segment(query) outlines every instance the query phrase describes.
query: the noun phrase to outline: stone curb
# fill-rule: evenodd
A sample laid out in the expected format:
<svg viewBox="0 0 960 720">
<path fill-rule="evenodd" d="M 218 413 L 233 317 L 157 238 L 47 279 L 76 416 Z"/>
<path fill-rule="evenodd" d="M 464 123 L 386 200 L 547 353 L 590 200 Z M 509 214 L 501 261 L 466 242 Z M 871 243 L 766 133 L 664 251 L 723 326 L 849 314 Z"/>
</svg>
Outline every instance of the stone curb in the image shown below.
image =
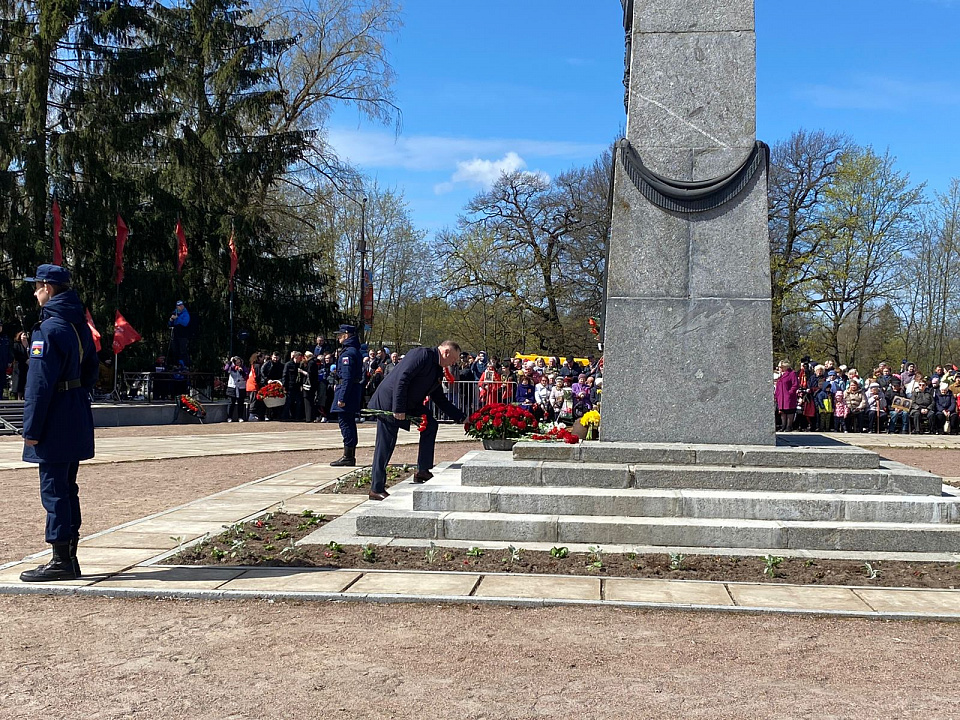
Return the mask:
<svg viewBox="0 0 960 720">
<path fill-rule="evenodd" d="M 559 598 L 530 598 L 381 594 L 231 590 L 204 590 L 77 587 L 47 585 L 29 586 L 0 584 L 0 595 L 37 595 L 124 598 L 145 598 L 218 601 L 251 599 L 318 602 L 344 602 L 390 604 L 426 604 L 504 606 L 520 608 L 573 607 L 612 607 L 625 609 L 696 612 L 715 612 L 754 615 L 782 615 L 806 617 L 853 618 L 887 621 L 898 620 L 960 622 L 960 613 L 874 612 L 839 610 L 738 606 L 674 603 L 563 599 Z M 847 586 L 815 586 L 819 588 L 843 587 Z"/>
</svg>

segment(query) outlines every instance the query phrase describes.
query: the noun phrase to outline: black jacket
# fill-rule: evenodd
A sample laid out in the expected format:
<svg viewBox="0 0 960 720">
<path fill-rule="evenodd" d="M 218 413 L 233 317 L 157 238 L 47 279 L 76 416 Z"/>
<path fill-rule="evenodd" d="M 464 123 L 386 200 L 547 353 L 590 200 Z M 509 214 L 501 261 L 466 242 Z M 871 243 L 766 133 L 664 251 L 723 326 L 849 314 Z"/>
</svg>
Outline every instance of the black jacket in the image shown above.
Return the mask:
<svg viewBox="0 0 960 720">
<path fill-rule="evenodd" d="M 382 381 L 368 404 L 371 409 L 421 416 L 424 412 L 424 400 L 428 397 L 448 416 L 461 423 L 466 417 L 465 413 L 450 402 L 443 393 L 442 386 L 443 373 L 437 348 L 417 348 L 407 353 L 403 359 L 391 373 Z"/>
</svg>

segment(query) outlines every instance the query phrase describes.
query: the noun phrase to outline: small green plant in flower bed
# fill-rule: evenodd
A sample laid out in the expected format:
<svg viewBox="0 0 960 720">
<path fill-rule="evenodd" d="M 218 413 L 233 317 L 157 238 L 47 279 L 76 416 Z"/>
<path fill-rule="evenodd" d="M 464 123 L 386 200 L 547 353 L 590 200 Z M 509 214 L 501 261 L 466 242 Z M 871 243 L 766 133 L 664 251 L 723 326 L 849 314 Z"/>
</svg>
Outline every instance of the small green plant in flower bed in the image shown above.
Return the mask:
<svg viewBox="0 0 960 720">
<path fill-rule="evenodd" d="M 368 490 L 372 480 L 372 472 L 370 467 L 363 467 L 352 471 L 322 489 L 320 493 L 347 494 L 365 494 Z M 386 484 L 388 488 L 408 478 L 414 470 L 412 466 L 405 464 L 401 465 L 389 465 L 386 472 L 387 478 Z"/>
</svg>

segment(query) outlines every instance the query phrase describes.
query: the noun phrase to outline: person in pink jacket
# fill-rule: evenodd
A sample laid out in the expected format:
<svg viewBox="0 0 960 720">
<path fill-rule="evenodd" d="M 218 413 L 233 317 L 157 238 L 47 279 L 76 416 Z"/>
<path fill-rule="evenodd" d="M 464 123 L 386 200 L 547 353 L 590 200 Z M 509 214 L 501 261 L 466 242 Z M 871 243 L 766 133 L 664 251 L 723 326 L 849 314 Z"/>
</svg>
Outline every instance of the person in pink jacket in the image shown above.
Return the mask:
<svg viewBox="0 0 960 720">
<path fill-rule="evenodd" d="M 789 361 L 785 359 L 780 361 L 779 368 L 780 374 L 776 382 L 775 391 L 776 406 L 781 420 L 781 429 L 785 432 L 792 431 L 797 410 L 799 385 L 799 380 Z"/>
</svg>

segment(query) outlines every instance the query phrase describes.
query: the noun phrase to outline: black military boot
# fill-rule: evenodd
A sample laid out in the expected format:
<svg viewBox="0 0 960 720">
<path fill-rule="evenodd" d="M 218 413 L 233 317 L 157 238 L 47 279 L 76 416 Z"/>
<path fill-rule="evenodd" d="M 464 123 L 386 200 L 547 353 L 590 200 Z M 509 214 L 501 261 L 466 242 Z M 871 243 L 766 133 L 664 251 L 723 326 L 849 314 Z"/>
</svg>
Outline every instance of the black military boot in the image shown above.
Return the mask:
<svg viewBox="0 0 960 720">
<path fill-rule="evenodd" d="M 69 543 L 56 543 L 52 545 L 53 553 L 51 561 L 32 570 L 25 571 L 19 575 L 22 582 L 44 582 L 70 580 L 76 580 L 78 576 L 74 569 L 73 563 L 70 558 L 70 548 Z"/>
<path fill-rule="evenodd" d="M 337 460 L 330 463 L 330 466 L 337 467 L 352 467 L 356 465 L 355 453 L 356 449 L 354 445 L 353 447 L 348 446 L 344 446 L 343 456 Z"/>
<path fill-rule="evenodd" d="M 71 561 L 74 572 L 77 578 L 81 578 L 81 569 L 77 557 L 77 553 L 79 538 L 74 538 L 69 543 L 69 557 Z"/>
</svg>

